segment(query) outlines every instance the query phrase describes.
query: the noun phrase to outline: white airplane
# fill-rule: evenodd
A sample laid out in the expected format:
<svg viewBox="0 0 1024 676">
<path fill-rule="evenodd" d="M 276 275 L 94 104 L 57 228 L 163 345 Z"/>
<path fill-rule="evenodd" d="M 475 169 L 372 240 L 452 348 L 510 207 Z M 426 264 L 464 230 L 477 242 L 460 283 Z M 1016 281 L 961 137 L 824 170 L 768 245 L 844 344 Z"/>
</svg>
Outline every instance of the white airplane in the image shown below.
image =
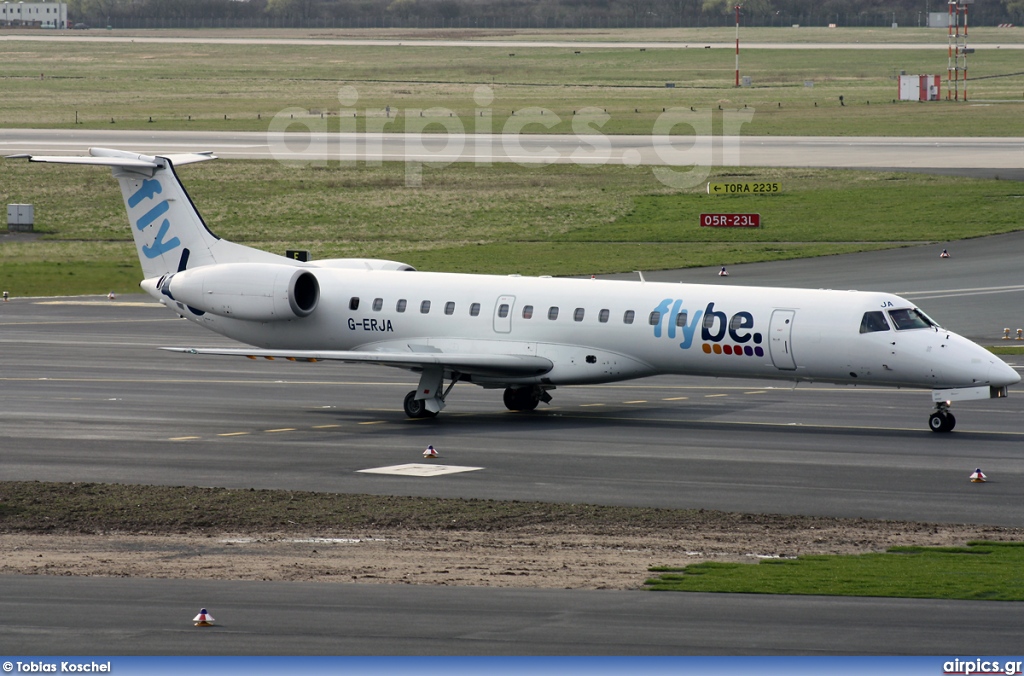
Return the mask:
<svg viewBox="0 0 1024 676">
<path fill-rule="evenodd" d="M 504 404 L 509 410 L 528 411 L 551 399 L 550 391 L 561 385 L 605 383 L 661 374 L 695 375 L 931 389 L 935 410 L 928 419 L 931 431 L 952 431 L 956 418 L 948 411 L 952 401 L 1003 397 L 1020 376 L 999 358 L 969 340 L 944 329 L 908 301 L 888 293 L 659 283 L 601 280 L 419 272 L 400 262 L 372 259 L 340 259 L 303 262 L 222 240 L 210 232 L 175 174 L 175 166 L 215 159 L 211 152 L 152 156 L 93 147 L 88 156 L 13 155 L 32 161 L 110 166 L 120 185 L 145 278 L 140 287 L 173 311 L 201 326 L 254 347 L 232 349 L 163 348 L 180 352 L 313 362 L 324 360 L 381 364 L 420 373 L 418 387 L 405 396 L 404 413 L 413 418 L 438 415 L 457 381 L 504 391 Z"/>
</svg>

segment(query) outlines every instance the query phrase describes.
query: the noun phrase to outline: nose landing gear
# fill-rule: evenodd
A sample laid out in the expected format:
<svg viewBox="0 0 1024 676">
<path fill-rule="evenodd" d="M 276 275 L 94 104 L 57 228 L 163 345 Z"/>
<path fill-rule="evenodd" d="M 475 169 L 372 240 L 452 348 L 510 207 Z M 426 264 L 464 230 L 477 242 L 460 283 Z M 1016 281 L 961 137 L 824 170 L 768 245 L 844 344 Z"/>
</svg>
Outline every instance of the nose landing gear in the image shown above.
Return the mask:
<svg viewBox="0 0 1024 676">
<path fill-rule="evenodd" d="M 952 413 L 949 412 L 949 405 L 945 402 L 939 402 L 935 411 L 929 416 L 929 428 L 934 432 L 948 432 L 952 431 L 956 424 L 956 420 Z"/>
</svg>

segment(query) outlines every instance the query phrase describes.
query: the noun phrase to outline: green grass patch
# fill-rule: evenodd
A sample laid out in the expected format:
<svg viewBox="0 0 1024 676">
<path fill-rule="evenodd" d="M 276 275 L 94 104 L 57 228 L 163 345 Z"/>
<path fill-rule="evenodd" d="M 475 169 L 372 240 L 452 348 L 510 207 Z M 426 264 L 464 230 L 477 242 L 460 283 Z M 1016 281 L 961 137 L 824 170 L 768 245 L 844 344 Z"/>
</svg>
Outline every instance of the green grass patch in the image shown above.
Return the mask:
<svg viewBox="0 0 1024 676">
<path fill-rule="evenodd" d="M 707 562 L 680 568 L 651 568 L 660 575 L 647 581 L 646 588 L 658 591 L 679 591 L 919 598 L 978 600 L 1024 601 L 1024 543 L 973 541 L 966 547 L 939 548 L 917 547 L 894 547 L 883 553 L 854 556 L 807 556 L 789 560 L 770 559 L 753 564 Z"/>
<path fill-rule="evenodd" d="M 1017 345 L 1012 344 L 1008 345 L 999 345 L 989 346 L 987 349 L 994 354 L 1001 355 L 1024 355 L 1024 345 L 1016 344 Z"/>
<path fill-rule="evenodd" d="M 531 108 L 546 108 L 545 124 L 532 123 L 525 131 L 572 133 L 575 111 L 596 107 L 610 115 L 600 130 L 606 133 L 648 134 L 665 108 L 720 110 L 751 108 L 756 112 L 743 134 L 810 135 L 949 135 L 1017 136 L 1024 109 L 1019 51 L 986 49 L 981 41 L 1005 39 L 997 31 L 975 39 L 978 50 L 971 58 L 971 102 L 896 102 L 898 72 L 943 74 L 946 69 L 946 33 L 903 31 L 909 41 L 922 43 L 921 50 L 861 49 L 855 50 L 745 49 L 740 57 L 742 74 L 752 77 L 753 87 L 734 88 L 734 49 L 703 49 L 706 42 L 723 39 L 720 33 L 696 32 L 688 49 L 601 49 L 476 47 L 332 45 L 110 43 L 29 41 L 4 43 L 0 50 L 4 65 L 0 126 L 162 130 L 265 131 L 277 112 L 293 107 L 306 112 L 301 123 L 336 132 L 356 114 L 354 130 L 400 132 L 421 124 L 418 111 L 439 107 L 451 112 L 465 131 L 499 132 L 522 121 L 511 113 Z M 774 41 L 800 41 L 811 33 L 777 29 Z M 340 87 L 353 87 L 359 98 L 343 106 L 339 98 Z M 489 87 L 494 99 L 482 106 L 475 99 L 480 86 Z M 634 39 L 630 31 L 612 31 L 602 39 Z M 849 31 L 848 40 L 853 43 L 876 32 Z M 476 111 L 482 107 L 491 113 L 485 129 Z"/>
<path fill-rule="evenodd" d="M 218 161 L 185 167 L 181 178 L 211 229 L 226 239 L 282 254 L 288 249 L 309 249 L 314 258 L 369 257 L 400 260 L 423 270 L 504 274 L 573 275 L 733 264 L 835 254 L 989 235 L 1018 229 L 1021 188 L 1017 182 L 881 172 L 793 169 L 718 169 L 710 180 L 781 182 L 782 193 L 764 196 L 708 196 L 701 186 L 682 192 L 665 187 L 649 167 L 562 165 L 539 166 L 454 164 L 439 168 L 424 167 L 421 187 L 406 186 L 406 166 L 395 162 L 377 166 L 286 166 L 275 161 Z M 0 164 L 0 201 L 35 204 L 37 241 L 0 239 L 0 281 L 14 296 L 135 292 L 141 276 L 120 192 L 106 169 L 2 160 Z M 701 212 L 757 212 L 763 216 L 761 229 L 703 228 L 698 225 Z"/>
</svg>

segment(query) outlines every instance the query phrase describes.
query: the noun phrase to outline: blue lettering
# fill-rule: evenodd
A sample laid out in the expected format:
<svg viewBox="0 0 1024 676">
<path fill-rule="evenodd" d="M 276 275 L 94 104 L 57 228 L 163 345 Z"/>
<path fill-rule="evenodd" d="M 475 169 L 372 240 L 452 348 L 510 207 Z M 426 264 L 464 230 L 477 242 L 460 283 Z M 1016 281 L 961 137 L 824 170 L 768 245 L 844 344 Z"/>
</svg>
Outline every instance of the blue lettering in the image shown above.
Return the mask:
<svg viewBox="0 0 1024 676">
<path fill-rule="evenodd" d="M 169 202 L 165 200 L 154 207 L 140 218 L 137 222 L 137 229 L 141 231 L 150 225 L 159 217 L 169 210 Z"/>
<path fill-rule="evenodd" d="M 714 303 L 710 302 L 705 311 L 705 321 L 702 327 L 702 340 L 716 342 L 721 341 L 725 334 L 727 327 L 727 318 L 725 312 L 719 312 L 714 310 Z M 716 327 L 713 334 L 712 327 Z"/>
<path fill-rule="evenodd" d="M 143 181 L 142 185 L 134 194 L 129 197 L 128 202 L 129 208 L 133 208 L 139 204 L 143 200 L 152 198 L 157 194 L 162 193 L 162 187 L 159 181 L 154 179 L 148 179 Z"/>
<path fill-rule="evenodd" d="M 654 311 L 660 313 L 660 318 L 658 323 L 654 328 L 654 337 L 659 338 L 662 334 L 662 323 L 668 312 L 672 299 L 664 299 L 657 307 Z"/>
<path fill-rule="evenodd" d="M 682 304 L 682 300 L 676 300 L 672 308 L 668 321 L 668 335 L 669 339 L 675 339 L 677 324 L 677 317 Z"/>
<path fill-rule="evenodd" d="M 746 311 L 740 311 L 729 317 L 725 312 L 716 310 L 714 302 L 709 303 L 705 309 L 690 313 L 684 308 L 682 299 L 665 299 L 652 311 L 660 314 L 658 323 L 654 327 L 654 337 L 662 337 L 662 322 L 667 322 L 668 329 L 666 334 L 669 339 L 677 339 L 677 333 L 681 333 L 682 340 L 679 344 L 680 349 L 689 349 L 693 343 L 698 326 L 701 327 L 701 340 L 708 342 L 720 342 L 727 339 L 736 344 L 750 343 L 761 344 L 763 337 L 761 333 L 752 331 L 756 325 L 753 313 Z M 734 349 L 743 353 L 738 344 Z"/>
<path fill-rule="evenodd" d="M 170 224 L 168 220 L 164 219 L 152 246 L 143 245 L 142 250 L 147 258 L 153 259 L 177 247 L 181 244 L 179 239 L 175 237 L 165 242 L 163 240 L 169 230 Z"/>
<path fill-rule="evenodd" d="M 748 312 L 737 312 L 730 321 L 729 330 L 729 334 L 733 341 L 740 343 L 744 343 L 750 340 L 751 336 L 749 332 L 741 334 L 736 329 L 748 329 L 753 328 L 754 322 L 752 314 Z"/>
<path fill-rule="evenodd" d="M 684 339 L 682 343 L 680 343 L 680 348 L 687 349 L 691 346 L 695 331 L 703 314 L 703 311 L 699 310 L 694 313 L 692 320 L 681 328 L 683 333 Z"/>
</svg>

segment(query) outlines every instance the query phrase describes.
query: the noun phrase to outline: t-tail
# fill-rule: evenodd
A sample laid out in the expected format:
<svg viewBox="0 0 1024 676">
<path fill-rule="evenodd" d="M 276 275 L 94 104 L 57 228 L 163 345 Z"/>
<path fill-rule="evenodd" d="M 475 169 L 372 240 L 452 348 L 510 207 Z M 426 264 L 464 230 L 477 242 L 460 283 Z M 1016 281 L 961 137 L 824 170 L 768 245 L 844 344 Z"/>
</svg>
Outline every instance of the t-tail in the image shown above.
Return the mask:
<svg viewBox="0 0 1024 676">
<path fill-rule="evenodd" d="M 109 166 L 121 189 L 144 277 L 150 279 L 193 268 L 215 264 L 257 262 L 289 263 L 287 258 L 223 240 L 210 231 L 175 173 L 174 166 L 216 159 L 211 152 L 150 156 L 113 149 L 90 148 L 90 156 L 60 156 L 16 155 L 37 162 Z"/>
</svg>

